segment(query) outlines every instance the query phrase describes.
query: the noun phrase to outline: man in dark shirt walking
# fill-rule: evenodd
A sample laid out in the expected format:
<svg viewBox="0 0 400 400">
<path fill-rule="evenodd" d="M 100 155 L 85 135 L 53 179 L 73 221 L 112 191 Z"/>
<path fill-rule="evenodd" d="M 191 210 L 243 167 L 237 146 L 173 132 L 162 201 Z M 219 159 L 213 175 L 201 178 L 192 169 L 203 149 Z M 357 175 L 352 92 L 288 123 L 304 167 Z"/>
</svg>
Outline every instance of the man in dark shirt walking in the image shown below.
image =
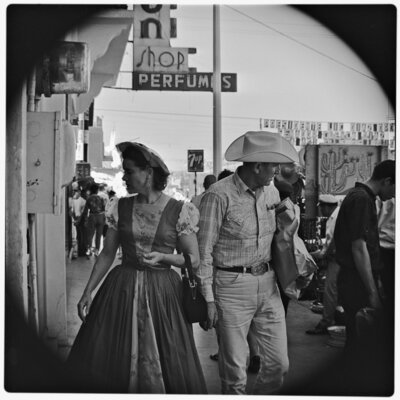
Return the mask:
<svg viewBox="0 0 400 400">
<path fill-rule="evenodd" d="M 356 183 L 355 187 L 349 191 L 342 204 L 337 219 L 334 235 L 334 239 L 336 246 L 336 260 L 340 266 L 340 271 L 338 277 L 338 296 L 346 314 L 346 352 L 351 362 L 356 362 L 361 369 L 365 353 L 371 350 L 372 342 L 369 349 L 364 348 L 356 325 L 356 315 L 359 310 L 365 307 L 369 307 L 375 310 L 381 310 L 382 305 L 378 290 L 377 280 L 379 264 L 379 240 L 377 214 L 375 202 L 377 195 L 383 201 L 393 198 L 395 194 L 395 162 L 391 160 L 385 160 L 375 166 L 371 178 L 365 183 Z M 368 378 L 364 375 L 364 380 Z"/>
</svg>

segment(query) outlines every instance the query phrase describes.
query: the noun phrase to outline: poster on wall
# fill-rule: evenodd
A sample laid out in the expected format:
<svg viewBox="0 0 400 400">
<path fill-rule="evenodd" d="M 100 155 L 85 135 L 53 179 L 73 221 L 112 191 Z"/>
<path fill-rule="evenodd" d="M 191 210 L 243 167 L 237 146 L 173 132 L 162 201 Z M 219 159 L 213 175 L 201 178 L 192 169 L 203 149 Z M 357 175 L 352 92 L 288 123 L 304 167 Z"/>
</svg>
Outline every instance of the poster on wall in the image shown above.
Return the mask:
<svg viewBox="0 0 400 400">
<path fill-rule="evenodd" d="M 319 145 L 318 158 L 319 173 L 318 182 L 319 180 L 320 193 L 327 193 L 335 195 L 344 195 L 354 186 L 356 182 L 366 182 L 371 176 L 375 165 L 380 161 L 381 155 L 381 148 L 376 146 L 359 146 L 355 145 L 351 146 L 335 145 Z"/>
</svg>

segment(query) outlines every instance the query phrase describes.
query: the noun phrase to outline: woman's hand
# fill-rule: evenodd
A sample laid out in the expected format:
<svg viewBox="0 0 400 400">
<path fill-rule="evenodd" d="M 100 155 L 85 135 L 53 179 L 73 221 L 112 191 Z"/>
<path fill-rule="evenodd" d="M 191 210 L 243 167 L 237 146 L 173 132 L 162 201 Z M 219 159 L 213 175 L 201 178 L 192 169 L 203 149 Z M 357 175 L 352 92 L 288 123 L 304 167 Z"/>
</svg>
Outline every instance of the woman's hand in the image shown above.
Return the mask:
<svg viewBox="0 0 400 400">
<path fill-rule="evenodd" d="M 91 304 L 92 302 L 92 298 L 90 293 L 84 292 L 79 302 L 78 303 L 78 314 L 80 318 L 84 323 L 86 319 L 86 317 L 89 313 Z"/>
<path fill-rule="evenodd" d="M 149 252 L 151 253 L 144 254 L 143 257 L 143 261 L 145 265 L 153 266 L 153 267 L 157 265 L 158 264 L 163 263 L 164 259 L 164 254 L 159 252 Z"/>
</svg>

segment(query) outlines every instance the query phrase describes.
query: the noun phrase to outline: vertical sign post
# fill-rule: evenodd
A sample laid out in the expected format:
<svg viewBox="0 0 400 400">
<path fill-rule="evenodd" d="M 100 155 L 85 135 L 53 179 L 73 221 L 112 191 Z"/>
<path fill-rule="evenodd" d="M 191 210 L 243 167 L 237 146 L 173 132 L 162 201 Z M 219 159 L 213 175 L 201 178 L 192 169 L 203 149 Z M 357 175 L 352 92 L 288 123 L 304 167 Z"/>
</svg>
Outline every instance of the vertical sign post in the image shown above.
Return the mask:
<svg viewBox="0 0 400 400">
<path fill-rule="evenodd" d="M 188 150 L 188 172 L 194 172 L 195 174 L 194 182 L 195 188 L 195 196 L 197 196 L 197 172 L 203 172 L 204 170 L 204 150 Z"/>
<path fill-rule="evenodd" d="M 213 85 L 213 171 L 215 176 L 217 176 L 221 170 L 222 161 L 221 160 L 222 151 L 221 138 L 221 80 L 220 51 L 220 12 L 219 5 L 213 5 L 213 78 L 214 76 Z"/>
</svg>

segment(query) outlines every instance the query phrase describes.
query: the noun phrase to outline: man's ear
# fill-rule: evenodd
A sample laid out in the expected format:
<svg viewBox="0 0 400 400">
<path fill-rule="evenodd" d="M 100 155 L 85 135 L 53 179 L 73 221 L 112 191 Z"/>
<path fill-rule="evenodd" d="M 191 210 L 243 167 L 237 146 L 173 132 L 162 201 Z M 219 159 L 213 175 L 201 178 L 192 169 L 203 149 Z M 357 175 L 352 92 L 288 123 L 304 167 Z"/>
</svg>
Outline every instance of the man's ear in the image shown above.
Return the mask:
<svg viewBox="0 0 400 400">
<path fill-rule="evenodd" d="M 383 184 L 384 186 L 388 186 L 393 184 L 392 179 L 393 178 L 388 177 L 383 179 Z"/>
<path fill-rule="evenodd" d="M 261 164 L 263 163 L 257 162 L 255 163 L 254 163 L 253 167 L 253 171 L 257 174 L 259 174 L 261 169 Z"/>
</svg>

